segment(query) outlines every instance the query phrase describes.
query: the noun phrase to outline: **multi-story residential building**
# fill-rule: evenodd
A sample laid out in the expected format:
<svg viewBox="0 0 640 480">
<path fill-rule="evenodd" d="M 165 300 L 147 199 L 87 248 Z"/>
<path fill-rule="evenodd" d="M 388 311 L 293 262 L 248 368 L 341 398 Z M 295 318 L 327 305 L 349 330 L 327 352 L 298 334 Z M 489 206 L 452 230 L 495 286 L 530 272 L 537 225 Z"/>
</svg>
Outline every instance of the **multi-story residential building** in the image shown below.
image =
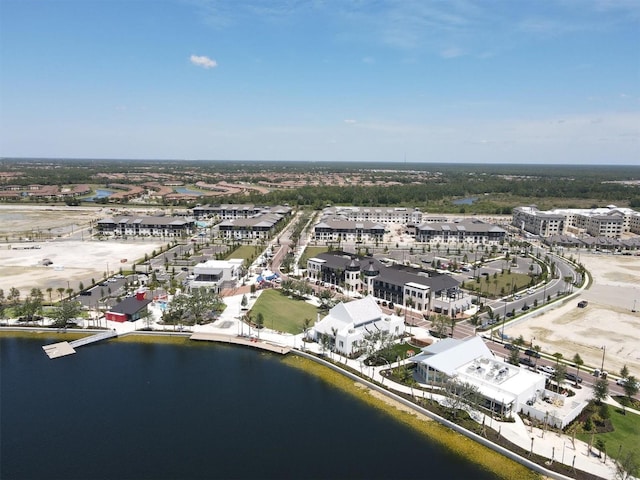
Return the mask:
<svg viewBox="0 0 640 480">
<path fill-rule="evenodd" d="M 171 217 L 160 216 L 156 217 L 152 216 L 141 217 L 125 216 L 117 216 L 119 217 L 107 218 L 100 220 L 95 224 L 99 235 L 128 236 L 154 236 L 181 237 L 190 235 L 194 233 L 194 222 L 188 219 Z"/>
<path fill-rule="evenodd" d="M 434 244 L 439 243 L 444 245 L 451 244 L 484 244 L 493 245 L 498 244 L 504 240 L 507 232 L 503 229 L 495 225 L 477 220 L 471 220 L 453 223 L 425 223 L 417 226 L 415 235 L 416 241 Z"/>
<path fill-rule="evenodd" d="M 224 220 L 217 225 L 218 233 L 219 237 L 233 240 L 256 239 L 268 239 L 274 234 L 280 224 L 284 221 L 285 217 L 279 214 L 264 214 L 249 218 L 240 218 Z"/>
<path fill-rule="evenodd" d="M 518 207 L 513 210 L 513 220 L 512 224 L 522 230 L 531 233 L 535 235 L 539 235 L 544 237 L 552 235 L 565 234 L 565 223 L 568 221 L 566 215 L 557 213 L 545 212 L 538 211 L 536 207 Z"/>
<path fill-rule="evenodd" d="M 226 219 L 253 218 L 260 215 L 271 214 L 276 214 L 284 216 L 292 215 L 292 208 L 287 206 L 262 206 L 251 204 L 221 204 L 217 205 L 205 205 L 197 206 L 192 209 L 193 214 L 196 219 L 206 217 L 213 217 L 225 220 Z"/>
<path fill-rule="evenodd" d="M 332 217 L 355 222 L 359 222 L 368 221 L 376 223 L 411 224 L 418 224 L 422 222 L 423 213 L 418 208 L 394 207 L 365 207 L 339 206 L 337 207 L 329 207 L 324 209 L 322 216 L 326 218 Z"/>
<path fill-rule="evenodd" d="M 385 226 L 379 223 L 375 223 L 370 221 L 354 221 L 339 219 L 325 219 L 314 226 L 314 239 L 320 241 L 382 241 L 385 233 Z"/>
<path fill-rule="evenodd" d="M 526 232 L 544 237 L 567 234 L 582 235 L 586 234 L 595 237 L 620 238 L 625 233 L 640 233 L 640 214 L 629 208 L 620 208 L 612 205 L 603 208 L 581 209 L 557 209 L 544 212 L 539 210 L 534 206 L 524 206 L 515 208 L 513 214 L 513 225 Z"/>
</svg>

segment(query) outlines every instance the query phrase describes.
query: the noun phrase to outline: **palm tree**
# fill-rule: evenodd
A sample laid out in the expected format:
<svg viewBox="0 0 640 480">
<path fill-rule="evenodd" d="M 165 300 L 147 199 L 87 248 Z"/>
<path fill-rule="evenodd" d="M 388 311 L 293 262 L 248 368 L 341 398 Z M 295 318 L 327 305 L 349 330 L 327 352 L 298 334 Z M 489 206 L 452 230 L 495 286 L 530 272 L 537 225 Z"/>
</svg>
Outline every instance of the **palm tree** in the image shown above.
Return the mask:
<svg viewBox="0 0 640 480">
<path fill-rule="evenodd" d="M 52 287 L 48 287 L 46 290 L 49 296 L 49 302 L 51 305 L 52 301 L 52 293 L 53 289 Z"/>
<path fill-rule="evenodd" d="M 584 365 L 584 362 L 578 353 L 576 353 L 573 358 L 572 360 L 576 367 L 576 380 L 575 384 L 576 388 L 578 386 L 578 382 L 579 372 L 582 365 Z"/>
<path fill-rule="evenodd" d="M 56 289 L 60 296 L 61 301 L 62 300 L 63 294 L 65 290 L 63 287 L 60 287 Z"/>
</svg>

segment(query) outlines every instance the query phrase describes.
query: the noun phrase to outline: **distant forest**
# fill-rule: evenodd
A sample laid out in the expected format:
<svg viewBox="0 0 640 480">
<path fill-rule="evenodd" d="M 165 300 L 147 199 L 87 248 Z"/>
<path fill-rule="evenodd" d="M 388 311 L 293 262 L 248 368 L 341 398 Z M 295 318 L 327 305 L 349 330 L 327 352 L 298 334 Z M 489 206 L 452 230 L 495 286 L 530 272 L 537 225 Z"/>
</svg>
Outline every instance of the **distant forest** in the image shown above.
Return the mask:
<svg viewBox="0 0 640 480">
<path fill-rule="evenodd" d="M 157 174 L 192 185 L 199 181 L 209 182 L 214 174 L 215 181 L 242 182 L 256 184 L 260 181 L 277 182 L 278 174 L 298 174 L 300 178 L 336 174 L 344 176 L 356 175 L 371 182 L 393 182 L 393 185 L 366 186 L 362 185 L 339 186 L 335 185 L 306 186 L 293 189 L 274 189 L 267 194 L 255 192 L 235 196 L 217 197 L 216 202 L 241 203 L 288 204 L 321 208 L 328 205 L 385 206 L 415 206 L 429 211 L 508 214 L 515 205 L 535 204 L 542 209 L 561 207 L 585 208 L 613 204 L 620 206 L 640 207 L 640 166 L 608 166 L 489 164 L 385 163 L 226 161 L 100 160 L 0 159 L 0 172 L 20 172 L 20 176 L 6 178 L 3 182 L 21 185 L 37 184 L 52 185 L 85 184 L 105 184 L 104 178 L 96 177 L 97 173 L 123 173 L 132 178 L 146 175 Z M 455 205 L 454 199 L 477 198 L 472 204 Z M 416 177 L 429 178 L 417 183 Z M 127 183 L 126 179 L 117 183 Z"/>
</svg>

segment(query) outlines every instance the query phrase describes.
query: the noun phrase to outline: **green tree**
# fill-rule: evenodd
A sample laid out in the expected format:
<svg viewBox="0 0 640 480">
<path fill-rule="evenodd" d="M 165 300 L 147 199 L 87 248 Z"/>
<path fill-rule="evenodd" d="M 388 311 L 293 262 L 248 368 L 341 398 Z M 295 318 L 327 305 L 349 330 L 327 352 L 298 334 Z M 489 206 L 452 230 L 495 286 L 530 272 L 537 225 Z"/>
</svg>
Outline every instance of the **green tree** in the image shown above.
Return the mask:
<svg viewBox="0 0 640 480">
<path fill-rule="evenodd" d="M 441 338 L 446 337 L 446 331 L 449 323 L 447 318 L 445 315 L 437 314 L 432 318 L 431 326 L 433 331 L 436 337 Z"/>
<path fill-rule="evenodd" d="M 7 301 L 12 305 L 16 305 L 19 303 L 20 299 L 20 292 L 17 288 L 13 287 L 11 287 L 9 293 L 7 297 Z"/>
<path fill-rule="evenodd" d="M 566 365 L 558 363 L 555 368 L 555 372 L 551 375 L 551 379 L 556 382 L 557 389 L 556 390 L 558 393 L 560 390 L 560 385 L 565 379 L 567 371 Z"/>
<path fill-rule="evenodd" d="M 187 309 L 194 319 L 194 324 L 198 324 L 202 322 L 203 316 L 207 311 L 212 311 L 217 310 L 220 306 L 221 301 L 219 296 L 214 291 L 200 288 L 191 292 L 191 293 L 186 300 Z"/>
<path fill-rule="evenodd" d="M 42 307 L 43 295 L 41 290 L 37 288 L 32 288 L 29 295 L 25 299 L 21 306 L 17 310 L 19 315 L 24 316 L 25 320 L 29 322 L 32 321 L 34 316 L 40 311 Z"/>
<path fill-rule="evenodd" d="M 260 334 L 260 330 L 264 327 L 265 319 L 264 321 L 264 316 L 262 312 L 259 312 L 256 317 L 256 324 L 258 331 L 258 338 Z"/>
<path fill-rule="evenodd" d="M 600 377 L 595 383 L 593 389 L 593 398 L 598 405 L 602 404 L 602 402 L 606 399 L 609 394 L 609 385 L 608 381 L 604 378 Z"/>
<path fill-rule="evenodd" d="M 514 365 L 519 365 L 519 352 L 520 352 L 519 348 L 515 347 L 510 350 L 507 362 Z"/>
<path fill-rule="evenodd" d="M 620 377 L 626 379 L 629 375 L 629 370 L 626 364 L 625 364 L 620 371 Z"/>
<path fill-rule="evenodd" d="M 615 477 L 618 480 L 630 480 L 633 478 L 637 477 L 640 472 L 640 463 L 638 459 L 636 451 L 631 450 L 631 451 L 626 452 L 616 460 Z"/>
<path fill-rule="evenodd" d="M 81 304 L 74 300 L 67 299 L 61 301 L 57 308 L 51 313 L 51 317 L 54 321 L 53 326 L 57 328 L 64 328 L 70 320 L 77 317 L 81 311 Z"/>
<path fill-rule="evenodd" d="M 631 376 L 626 377 L 626 380 L 623 385 L 623 389 L 628 399 L 630 403 L 632 398 L 638 393 L 639 389 L 639 383 L 635 376 L 631 375 Z"/>
</svg>

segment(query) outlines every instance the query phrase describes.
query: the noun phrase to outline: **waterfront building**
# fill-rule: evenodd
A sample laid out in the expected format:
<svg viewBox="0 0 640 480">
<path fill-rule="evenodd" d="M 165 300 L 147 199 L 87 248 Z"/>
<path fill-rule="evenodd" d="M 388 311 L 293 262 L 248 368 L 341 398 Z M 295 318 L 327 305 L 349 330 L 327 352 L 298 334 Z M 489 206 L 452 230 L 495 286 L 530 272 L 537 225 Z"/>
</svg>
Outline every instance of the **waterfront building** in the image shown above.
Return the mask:
<svg viewBox="0 0 640 480">
<path fill-rule="evenodd" d="M 508 416 L 519 412 L 558 428 L 563 428 L 576 418 L 588 404 L 587 400 L 575 401 L 562 395 L 546 389 L 547 379 L 545 375 L 525 368 L 507 363 L 492 352 L 481 337 L 475 336 L 464 339 L 447 338 L 422 349 L 418 355 L 410 358 L 416 365 L 415 373 L 421 383 L 441 385 L 450 381 L 468 385 L 476 389 L 482 398 L 482 406 Z"/>
<path fill-rule="evenodd" d="M 338 353 L 345 355 L 351 355 L 357 351 L 361 342 L 370 334 L 382 333 L 395 338 L 400 337 L 404 332 L 405 325 L 403 319 L 393 314 L 385 314 L 372 296 L 367 297 L 347 303 L 340 303 L 331 309 L 327 315 L 315 324 L 309 333 L 310 338 L 321 343 L 323 336 L 327 336 Z"/>
<path fill-rule="evenodd" d="M 147 299 L 146 290 L 140 290 L 132 297 L 125 298 L 120 302 L 118 303 L 105 313 L 105 318 L 110 321 L 122 322 L 129 321 L 136 321 L 148 315 L 148 305 L 153 300 Z"/>
<path fill-rule="evenodd" d="M 451 379 L 476 387 L 484 399 L 485 406 L 508 415 L 519 411 L 526 402 L 543 394 L 545 390 L 545 376 L 507 363 L 494 355 L 480 336 L 463 339 L 446 338 L 422 349 L 421 353 L 411 358 L 416 365 L 416 372 L 421 382 L 429 384 L 439 384 Z"/>
</svg>

